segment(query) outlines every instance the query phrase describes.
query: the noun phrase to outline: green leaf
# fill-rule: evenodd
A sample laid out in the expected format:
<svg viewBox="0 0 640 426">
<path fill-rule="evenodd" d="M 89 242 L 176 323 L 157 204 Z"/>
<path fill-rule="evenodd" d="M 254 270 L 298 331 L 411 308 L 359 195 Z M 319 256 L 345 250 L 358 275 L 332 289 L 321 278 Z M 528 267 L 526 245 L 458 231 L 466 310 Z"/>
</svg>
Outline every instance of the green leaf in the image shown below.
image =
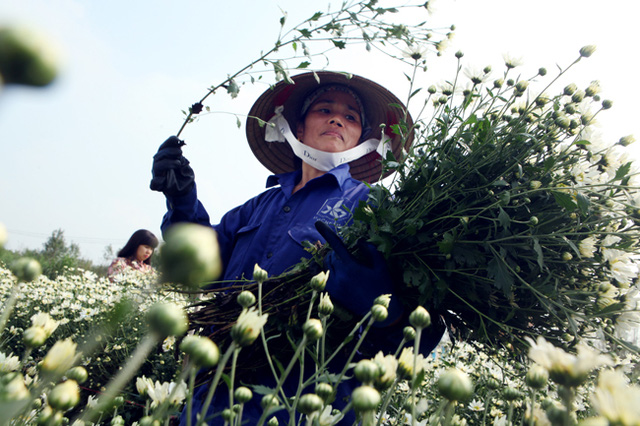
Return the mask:
<svg viewBox="0 0 640 426">
<path fill-rule="evenodd" d="M 340 49 L 344 49 L 346 46 L 346 42 L 337 40 L 331 40 L 334 45 Z"/>
<path fill-rule="evenodd" d="M 579 248 L 570 240 L 564 236 L 562 238 L 572 249 L 577 255 L 579 257 L 581 257 L 581 254 Z"/>
<path fill-rule="evenodd" d="M 616 174 L 613 180 L 620 180 L 628 175 L 629 172 L 631 167 L 631 162 L 627 162 L 627 163 L 621 166 L 617 169 Z"/>
<path fill-rule="evenodd" d="M 302 35 L 303 36 L 307 38 L 310 38 L 312 35 L 311 31 L 307 29 L 298 29 L 298 30 Z"/>
<path fill-rule="evenodd" d="M 410 94 L 409 98 L 411 98 L 416 95 L 416 94 L 422 90 L 422 88 L 419 88 L 417 89 L 413 92 Z"/>
<path fill-rule="evenodd" d="M 577 204 L 581 214 L 585 215 L 588 213 L 590 205 L 590 199 L 582 193 L 578 192 L 576 196 Z"/>
<path fill-rule="evenodd" d="M 514 281 L 513 276 L 506 266 L 504 260 L 496 255 L 487 265 L 488 276 L 494 279 L 494 286 L 501 291 L 508 297 L 511 295 L 511 291 Z"/>
<path fill-rule="evenodd" d="M 437 243 L 440 253 L 445 254 L 450 254 L 453 249 L 454 245 L 454 241 L 455 239 L 451 232 L 448 232 L 443 235 L 443 240 Z"/>
<path fill-rule="evenodd" d="M 387 236 L 379 234 L 374 234 L 368 241 L 377 246 L 378 250 L 385 254 L 389 254 L 393 245 L 391 238 L 387 234 Z"/>
<path fill-rule="evenodd" d="M 558 205 L 564 208 L 568 211 L 574 211 L 577 207 L 576 203 L 572 199 L 570 195 L 563 192 L 553 191 L 552 192 L 555 200 Z"/>
<path fill-rule="evenodd" d="M 614 303 L 598 311 L 599 315 L 610 314 L 618 314 L 625 309 L 625 304 L 623 303 Z"/>
<path fill-rule="evenodd" d="M 302 62 L 295 68 L 300 69 L 306 69 L 310 64 L 310 62 L 306 61 Z"/>
<path fill-rule="evenodd" d="M 316 21 L 322 17 L 323 16 L 323 12 L 317 12 L 308 20 L 312 21 Z"/>
<path fill-rule="evenodd" d="M 541 246 L 537 237 L 533 237 L 533 248 L 536 254 L 536 259 L 538 264 L 541 269 L 544 267 L 544 260 Z"/>
<path fill-rule="evenodd" d="M 253 385 L 252 387 L 252 391 L 257 394 L 261 395 L 265 395 L 272 394 L 275 390 L 275 389 L 262 385 Z"/>
<path fill-rule="evenodd" d="M 499 209 L 498 220 L 504 229 L 508 229 L 510 226 L 511 220 L 509 215 L 500 207 Z"/>
<path fill-rule="evenodd" d="M 239 118 L 239 117 L 236 116 L 236 124 L 238 128 L 241 128 L 242 123 L 241 122 Z"/>
</svg>

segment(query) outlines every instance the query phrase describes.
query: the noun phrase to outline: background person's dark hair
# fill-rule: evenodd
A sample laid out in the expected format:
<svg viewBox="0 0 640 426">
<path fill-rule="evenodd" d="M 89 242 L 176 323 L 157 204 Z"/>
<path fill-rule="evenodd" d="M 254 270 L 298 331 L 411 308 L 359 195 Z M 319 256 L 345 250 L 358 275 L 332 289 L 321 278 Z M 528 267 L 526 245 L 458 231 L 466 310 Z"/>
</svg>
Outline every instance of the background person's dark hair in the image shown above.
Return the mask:
<svg viewBox="0 0 640 426">
<path fill-rule="evenodd" d="M 157 238 L 153 233 L 145 229 L 141 229 L 134 232 L 126 244 L 117 254 L 118 257 L 127 258 L 134 258 L 136 254 L 137 250 L 140 245 L 147 245 L 155 249 L 158 246 L 159 242 Z M 150 264 L 151 256 L 143 262 L 146 264 Z"/>
</svg>

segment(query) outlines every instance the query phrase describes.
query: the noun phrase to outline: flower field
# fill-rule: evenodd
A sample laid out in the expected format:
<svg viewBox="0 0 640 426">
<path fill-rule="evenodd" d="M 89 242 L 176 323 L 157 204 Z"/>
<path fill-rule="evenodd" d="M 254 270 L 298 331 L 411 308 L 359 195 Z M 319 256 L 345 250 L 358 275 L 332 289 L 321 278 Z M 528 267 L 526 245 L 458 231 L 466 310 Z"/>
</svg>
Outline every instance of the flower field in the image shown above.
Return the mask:
<svg viewBox="0 0 640 426">
<path fill-rule="evenodd" d="M 290 31 L 281 32 L 274 47 L 209 91 L 186 115 L 183 127 L 194 122 L 206 99 L 222 88 L 233 97 L 260 72 L 289 82 L 291 73 L 310 66 L 313 59 L 357 41 L 407 65 L 409 119 L 391 126 L 391 131 L 414 142 L 400 159 L 391 154 L 382 161 L 393 177 L 371 187 L 369 200 L 354 209 L 354 220 L 340 235 L 355 254 L 362 239 L 378 247 L 397 280 L 395 291 L 410 319 L 396 350 L 367 352 L 362 345 L 376 348 L 374 326 L 387 318 L 390 295 L 379 296 L 365 317 L 346 320 L 325 289 L 327 274 L 322 269 L 326 247 L 308 247 L 312 257 L 282 276 L 272 277 L 256 264 L 253 277 L 230 291 L 200 290 L 218 278 L 221 268 L 216 237 L 211 229 L 189 224 L 173 227 L 160 249 L 160 275 L 122 274 L 113 281 L 82 269 L 67 269 L 55 279 L 45 278 L 37 261 L 24 257 L 9 265 L 0 264 L 0 425 L 177 425 L 180 413 L 200 413 L 196 424 L 242 425 L 250 410 L 260 409 L 258 424 L 280 425 L 277 415 L 286 414 L 295 425 L 349 424 L 376 425 L 640 425 L 640 347 L 640 169 L 629 148 L 635 141 L 630 134 L 613 141 L 603 140 L 597 130 L 597 118 L 614 107 L 595 81 L 585 87 L 556 83 L 596 52 L 592 45 L 576 50 L 576 57 L 553 75 L 541 67 L 534 76 L 522 77 L 515 59 L 505 56 L 503 69 L 467 67 L 462 52 L 456 52 L 457 71 L 449 80 L 422 87 L 415 74 L 427 70 L 427 53 L 443 54 L 451 32 L 441 35 L 420 25 L 407 25 L 388 19 L 399 11 L 369 2 L 345 3 L 339 11 L 315 14 Z M 419 353 L 421 339 L 436 325 L 448 330 L 433 353 Z M 242 376 L 258 366 L 273 375 L 275 386 L 245 383 Z M 306 364 L 314 370 L 292 393 L 282 385 Z M 202 407 L 193 407 L 194 388 L 206 379 L 210 389 Z M 205 418 L 213 394 L 227 396 L 228 406 Z M 335 401 L 337 389 L 346 383 L 355 384 L 339 410 Z M 345 366 L 329 366 L 337 350 L 347 354 Z M 0 248 L 9 237 L 0 222 Z M 262 357 L 259 364 L 246 362 L 245 354 Z M 13 76 L 6 84 L 31 84 Z M 289 343 L 288 352 L 279 347 L 281 340 Z M 264 71 L 248 71 L 264 64 Z"/>
</svg>

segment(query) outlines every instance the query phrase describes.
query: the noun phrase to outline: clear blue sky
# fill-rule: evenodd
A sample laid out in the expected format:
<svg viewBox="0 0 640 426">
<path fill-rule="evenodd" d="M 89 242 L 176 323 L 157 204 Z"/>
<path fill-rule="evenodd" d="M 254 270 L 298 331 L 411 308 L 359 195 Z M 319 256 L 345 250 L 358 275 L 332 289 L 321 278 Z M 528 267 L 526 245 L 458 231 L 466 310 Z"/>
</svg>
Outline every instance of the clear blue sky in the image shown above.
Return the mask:
<svg viewBox="0 0 640 426">
<path fill-rule="evenodd" d="M 1 0 L 0 24 L 26 22 L 46 32 L 60 45 L 64 59 L 59 79 L 47 89 L 6 88 L 0 92 L 0 220 L 9 231 L 8 249 L 39 248 L 54 229 L 62 228 L 68 240 L 78 243 L 85 258 L 104 263 L 102 255 L 107 244 L 119 250 L 134 230 L 145 227 L 160 236 L 159 225 L 165 210 L 163 196 L 148 189 L 152 156 L 163 139 L 177 132 L 183 120 L 181 111 L 201 98 L 209 86 L 218 83 L 271 47 L 278 33 L 281 10 L 287 11 L 290 24 L 298 23 L 325 5 L 315 1 L 281 0 L 219 2 L 214 0 L 158 1 Z M 432 28 L 456 24 L 456 35 L 444 58 L 432 57 L 430 71 L 419 78 L 425 86 L 453 76 L 453 52 L 463 50 L 465 64 L 501 69 L 503 52 L 524 58 L 523 76 L 543 65 L 553 74 L 556 63 L 567 65 L 583 45 L 597 44 L 597 52 L 571 74 L 571 80 L 582 86 L 599 79 L 603 97 L 614 100 L 614 107 L 601 117 L 602 133 L 613 141 L 630 134 L 640 137 L 637 103 L 637 54 L 634 49 L 640 37 L 635 21 L 640 7 L 633 2 L 618 0 L 605 3 L 588 0 L 537 1 L 491 0 L 436 0 L 430 20 Z M 253 157 L 233 114 L 210 114 L 187 126 L 185 154 L 193 164 L 201 197 L 215 222 L 226 211 L 262 191 L 268 173 Z M 403 74 L 385 61 L 373 60 L 362 51 L 332 55 L 330 68 L 347 70 L 377 80 L 404 98 L 407 90 Z M 213 110 L 245 114 L 266 84 L 243 88 L 239 97 L 232 101 L 224 94 L 216 95 L 209 104 Z"/>
</svg>

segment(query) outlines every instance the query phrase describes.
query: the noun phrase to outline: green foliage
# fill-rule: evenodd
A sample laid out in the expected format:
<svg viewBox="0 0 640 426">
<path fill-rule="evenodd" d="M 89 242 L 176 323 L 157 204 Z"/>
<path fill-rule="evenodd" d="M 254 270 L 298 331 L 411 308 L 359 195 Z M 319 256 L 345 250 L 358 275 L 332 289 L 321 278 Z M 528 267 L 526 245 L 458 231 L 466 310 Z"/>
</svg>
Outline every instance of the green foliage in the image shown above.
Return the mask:
<svg viewBox="0 0 640 426">
<path fill-rule="evenodd" d="M 628 161 L 621 147 L 600 142 L 589 126 L 601 105 L 597 99 L 583 98 L 579 104 L 563 92 L 553 97 L 524 92 L 530 82 L 517 76 L 513 85 L 490 89 L 472 75 L 473 84 L 457 95 L 458 86 L 445 85 L 440 96 L 435 90 L 427 97 L 433 101 L 433 116 L 416 120 L 414 145 L 406 158 L 386 160 L 387 167 L 397 171 L 396 179 L 371 191 L 369 205 L 361 204 L 354 214 L 355 224 L 343 232 L 353 247 L 361 237 L 376 245 L 404 279 L 398 293 L 410 310 L 417 302 L 440 315 L 462 337 L 495 344 L 524 344 L 524 337 L 542 335 L 557 342 L 567 329 L 577 337 L 603 332 L 617 344 L 627 325 L 620 320 L 620 330 L 614 334 L 604 326 L 615 324 L 630 307 L 608 310 L 609 302 L 598 289 L 600 283 L 612 283 L 618 290 L 614 301 L 622 302 L 639 269 L 636 257 L 640 250 L 640 222 L 630 216 L 639 201 L 638 168 Z M 461 86 L 466 85 L 459 74 L 452 81 Z M 507 67 L 505 78 L 513 68 Z"/>
<path fill-rule="evenodd" d="M 103 275 L 107 272 L 103 266 L 95 265 L 90 261 L 81 257 L 79 246 L 73 242 L 68 243 L 61 228 L 53 231 L 41 250 L 33 250 L 29 249 L 20 251 L 12 251 L 4 248 L 0 248 L 0 263 L 9 266 L 17 259 L 21 257 L 30 257 L 36 260 L 41 264 L 44 275 L 51 279 L 55 279 L 59 274 L 64 274 L 66 270 L 76 268 L 92 271 Z"/>
</svg>

